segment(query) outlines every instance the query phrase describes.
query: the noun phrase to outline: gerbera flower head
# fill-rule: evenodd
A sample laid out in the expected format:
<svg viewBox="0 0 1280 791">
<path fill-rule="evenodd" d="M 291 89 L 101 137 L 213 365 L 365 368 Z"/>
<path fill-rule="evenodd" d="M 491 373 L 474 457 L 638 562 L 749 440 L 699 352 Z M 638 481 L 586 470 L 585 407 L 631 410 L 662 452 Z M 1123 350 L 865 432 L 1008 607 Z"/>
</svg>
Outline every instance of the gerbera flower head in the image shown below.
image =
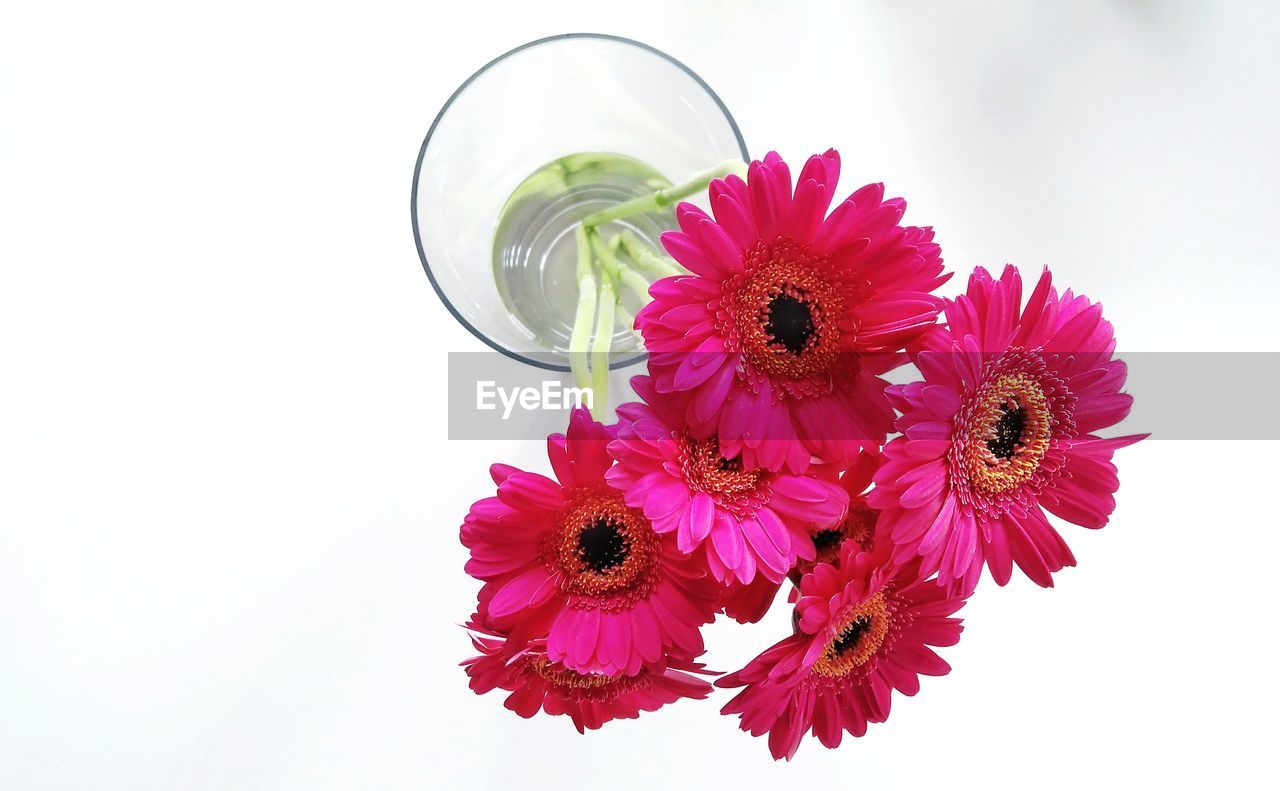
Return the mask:
<svg viewBox="0 0 1280 791">
<path fill-rule="evenodd" d="M 965 599 L 919 575 L 919 562 L 897 567 L 880 554 L 860 551 L 854 542 L 844 542 L 839 565 L 820 564 L 802 578 L 796 612 L 796 633 L 772 646 L 743 669 L 718 679 L 717 686 L 743 689 L 721 711 L 740 716 L 740 728 L 756 736 L 767 733 L 770 750 L 775 759 L 792 758 L 806 733 L 812 732 L 828 749 L 838 747 L 845 732 L 861 737 L 870 722 L 883 722 L 889 715 L 893 690 L 909 696 L 919 691 L 919 675 L 944 675 L 951 669 L 930 647 L 956 644 L 962 629 L 960 619 L 949 617 L 963 606 Z"/>
<path fill-rule="evenodd" d="M 837 525 L 844 516 L 849 496 L 833 477 L 770 470 L 746 465 L 740 456 L 725 456 L 715 435 L 695 439 L 685 422 L 681 397 L 658 394 L 647 376 L 633 379 L 634 389 L 648 403 L 629 403 L 618 408 L 620 422 L 609 450 L 618 462 L 605 476 L 622 493 L 626 506 L 641 510 L 658 534 L 672 534 L 681 553 L 699 553 L 712 575 L 723 584 L 751 584 L 759 575 L 779 584 L 798 560 L 815 556 L 810 533 Z"/>
<path fill-rule="evenodd" d="M 609 675 L 574 671 L 548 659 L 544 645 L 536 643 L 514 651 L 504 635 L 483 630 L 472 634 L 472 641 L 479 654 L 461 663 L 470 679 L 469 687 L 479 695 L 499 688 L 510 692 L 503 705 L 522 717 L 529 718 L 542 711 L 549 715 L 567 715 L 581 734 L 586 729 L 597 729 L 610 720 L 636 718 L 640 712 L 652 711 L 683 698 L 704 699 L 712 689 L 710 682 L 689 673 L 704 673 L 701 663 L 678 659 L 667 665 L 644 666 L 636 675 Z"/>
<path fill-rule="evenodd" d="M 545 636 L 547 659 L 577 673 L 638 674 L 645 664 L 696 657 L 704 649 L 698 627 L 710 621 L 718 600 L 714 584 L 697 561 L 678 551 L 673 538 L 660 536 L 642 511 L 625 503 L 623 493 L 606 485 L 605 475 L 612 463 L 606 448 L 611 434 L 579 407 L 572 413 L 567 434 L 550 436 L 548 451 L 557 480 L 497 464 L 492 472 L 498 486 L 497 495 L 474 503 L 461 529 L 462 542 L 472 553 L 465 570 L 485 583 L 480 595 L 482 621 L 528 640 Z"/>
<path fill-rule="evenodd" d="M 1122 391 L 1128 368 L 1114 356 L 1115 340 L 1111 324 L 1102 317 L 1101 306 L 1071 292 L 1057 293 L 1046 268 L 1023 308 L 1019 271 L 1009 266 L 997 281 L 982 267 L 972 274 L 965 294 L 946 304 L 947 327 L 934 328 L 912 352 L 924 382 L 888 388 L 889 396 L 902 415 L 896 426 L 904 434 L 888 444 L 868 502 L 882 509 L 881 526 L 896 546 L 899 560 L 920 555 L 925 573 L 938 572 L 939 582 L 972 591 L 986 563 L 999 585 L 1009 580 L 1013 563 L 1040 586 L 1052 586 L 1052 573 L 1076 562 L 1069 548 L 1047 519 L 1044 510 L 1090 529 L 1104 527 L 1114 507 L 1118 480 L 1111 460 L 1114 450 L 1140 440 L 1145 434 L 1105 440 L 1093 434 L 1124 419 L 1133 399 Z"/>
<path fill-rule="evenodd" d="M 662 236 L 667 252 L 694 274 L 659 281 L 650 289 L 653 300 L 636 317 L 650 355 L 650 372 L 660 393 L 688 393 L 686 420 L 696 438 L 716 437 L 726 458 L 741 457 L 746 467 L 802 471 L 811 456 L 843 466 L 851 462 L 858 448 L 882 443 L 894 420 L 879 376 L 902 362 L 896 352 L 933 325 L 942 302 L 929 293 L 946 280 L 932 229 L 899 226 L 906 204 L 900 199 L 885 200 L 882 184 L 861 187 L 827 216 L 841 169 L 836 151 L 810 158 L 800 172 L 793 192 L 790 169 L 775 152 L 750 165 L 746 181 L 734 176 L 711 182 L 709 193 L 714 219 L 689 203 L 676 210 L 680 229 Z"/>
<path fill-rule="evenodd" d="M 878 450 L 863 449 L 858 454 L 853 463 L 838 479 L 839 486 L 844 490 L 848 499 L 848 506 L 842 519 L 832 525 L 812 532 L 811 538 L 815 551 L 813 560 L 800 560 L 791 572 L 793 578 L 797 579 L 822 563 L 838 565 L 845 542 L 853 542 L 858 549 L 864 552 L 872 551 L 875 546 L 879 511 L 868 504 L 866 494 L 872 483 L 874 474 L 882 458 Z"/>
</svg>

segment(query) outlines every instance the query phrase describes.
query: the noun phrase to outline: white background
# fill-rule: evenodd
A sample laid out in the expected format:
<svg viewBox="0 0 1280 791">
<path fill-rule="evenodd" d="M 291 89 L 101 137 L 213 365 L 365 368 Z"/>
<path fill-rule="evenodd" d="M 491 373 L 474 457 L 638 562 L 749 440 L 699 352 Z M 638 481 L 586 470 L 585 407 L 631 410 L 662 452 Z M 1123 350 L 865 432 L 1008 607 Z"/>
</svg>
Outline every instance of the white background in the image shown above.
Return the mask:
<svg viewBox="0 0 1280 791">
<path fill-rule="evenodd" d="M 491 491 L 484 468 L 494 459 L 539 465 L 540 443 L 447 442 L 441 378 L 447 351 L 481 349 L 433 295 L 413 249 L 408 212 L 410 176 L 422 135 L 449 92 L 488 58 L 528 39 L 577 29 L 621 34 L 647 41 L 685 61 L 724 96 L 755 155 L 775 147 L 794 160 L 833 144 L 844 152 L 846 189 L 877 179 L 911 201 L 907 221 L 936 226 L 950 266 L 1052 263 L 1060 280 L 1104 301 L 1126 351 L 1278 349 L 1277 18 L 1274 4 L 1129 2 L 1040 4 L 665 2 L 575 5 L 546 1 L 514 4 L 246 3 L 9 3 L 0 18 L 0 787 L 7 789 L 216 789 L 796 787 L 903 788 L 1255 787 L 1268 784 L 1280 693 L 1275 672 L 1276 442 L 1148 442 L 1121 453 L 1122 490 L 1110 528 L 1066 533 L 1081 563 L 1048 592 L 1023 581 L 977 593 L 962 643 L 946 653 L 955 671 L 896 704 L 890 723 L 832 753 L 809 741 L 790 765 L 772 763 L 765 746 L 716 713 L 725 693 L 579 737 L 564 719 L 522 720 L 468 691 L 457 663 L 470 649 L 460 628 L 474 596 L 456 529 L 469 503 Z M 708 631 L 711 664 L 731 670 L 786 632 L 786 612 L 752 629 L 719 623 Z M 1222 382 L 1221 421 L 1234 425 L 1276 405 L 1275 393 L 1239 392 Z"/>
</svg>

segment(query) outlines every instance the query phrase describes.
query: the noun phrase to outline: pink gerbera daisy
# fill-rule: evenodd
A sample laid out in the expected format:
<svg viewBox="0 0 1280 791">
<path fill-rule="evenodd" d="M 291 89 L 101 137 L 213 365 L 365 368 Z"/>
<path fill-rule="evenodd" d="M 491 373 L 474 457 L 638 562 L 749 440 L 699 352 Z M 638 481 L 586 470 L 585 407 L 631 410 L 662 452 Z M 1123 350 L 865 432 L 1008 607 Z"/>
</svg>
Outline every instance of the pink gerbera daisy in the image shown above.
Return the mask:
<svg viewBox="0 0 1280 791">
<path fill-rule="evenodd" d="M 746 687 L 722 709 L 722 714 L 740 714 L 740 728 L 758 737 L 767 732 L 770 751 L 775 759 L 790 759 L 810 730 L 828 749 L 838 747 L 845 731 L 857 737 L 864 734 L 869 722 L 883 722 L 889 716 L 892 690 L 911 696 L 919 690 L 919 675 L 945 675 L 951 668 L 928 647 L 955 645 L 962 629 L 960 619 L 949 617 L 963 606 L 965 599 L 920 576 L 918 562 L 899 567 L 886 563 L 886 554 L 861 552 L 854 542 L 844 542 L 839 566 L 820 564 L 801 580 L 796 633 L 774 645 L 738 672 L 724 676 L 715 683 L 722 687 Z"/>
<path fill-rule="evenodd" d="M 568 715 L 580 734 L 586 729 L 596 729 L 612 719 L 634 719 L 643 711 L 652 711 L 683 698 L 705 699 L 713 688 L 708 682 L 689 673 L 704 672 L 701 664 L 679 659 L 666 666 L 645 666 L 635 675 L 610 675 L 577 672 L 549 660 L 543 645 L 535 644 L 514 652 L 502 634 L 472 634 L 473 643 L 480 654 L 463 662 L 472 690 L 481 695 L 498 688 L 511 692 L 503 705 L 522 717 L 529 718 L 541 710 L 550 715 Z"/>
<path fill-rule="evenodd" d="M 680 231 L 663 234 L 663 245 L 693 275 L 664 279 L 650 288 L 653 299 L 636 317 L 650 355 L 650 371 L 659 392 L 688 392 L 686 421 L 698 439 L 716 436 L 726 458 L 741 458 L 746 467 L 803 471 L 811 455 L 842 466 L 849 464 L 858 448 L 882 443 L 894 420 L 879 376 L 902 362 L 895 353 L 933 324 L 942 302 L 928 293 L 946 280 L 931 229 L 899 226 L 906 203 L 900 199 L 885 200 L 881 184 L 861 188 L 826 216 L 839 176 L 839 156 L 832 151 L 808 159 L 793 193 L 790 169 L 775 152 L 751 164 L 746 182 L 736 176 L 711 182 L 709 193 L 715 220 L 687 202 L 677 208 Z"/>
<path fill-rule="evenodd" d="M 567 434 L 550 436 L 547 449 L 558 481 L 498 464 L 493 471 L 498 496 L 475 502 L 462 527 L 461 540 L 472 552 L 465 570 L 486 583 L 480 594 L 482 620 L 525 641 L 545 635 L 547 659 L 574 672 L 636 675 L 646 663 L 697 657 L 704 650 L 699 627 L 712 619 L 717 600 L 715 585 L 697 561 L 679 552 L 672 538 L 659 536 L 643 512 L 626 504 L 622 493 L 606 485 L 605 475 L 612 463 L 607 450 L 609 432 L 580 408 L 573 411 Z"/>
<path fill-rule="evenodd" d="M 848 507 L 843 518 L 834 525 L 813 532 L 811 538 L 815 548 L 815 557 L 811 560 L 801 560 L 791 572 L 793 579 L 798 579 L 819 564 L 826 563 L 838 565 L 842 550 L 846 542 L 853 542 L 862 552 L 874 549 L 879 511 L 869 506 L 866 495 L 882 457 L 878 450 L 862 450 L 857 456 L 853 464 L 839 477 L 839 484 L 848 498 Z"/>
<path fill-rule="evenodd" d="M 1102 318 L 1101 306 L 1069 291 L 1059 296 L 1046 269 L 1021 312 L 1022 286 L 1017 269 L 1007 266 L 998 281 L 981 267 L 971 276 L 966 294 L 945 305 L 948 327 L 932 330 L 912 353 L 925 381 L 887 391 L 902 415 L 897 424 L 903 435 L 885 447 L 886 462 L 877 473 L 870 503 L 885 510 L 880 522 L 897 547 L 898 560 L 921 555 L 926 574 L 937 570 L 939 581 L 972 591 L 986 562 L 999 585 L 1008 582 L 1014 562 L 1036 584 L 1052 586 L 1052 573 L 1075 562 L 1069 548 L 1047 519 L 1043 509 L 1084 527 L 1101 528 L 1114 508 L 1118 483 L 1112 453 L 1146 435 L 1102 439 L 1092 433 L 1115 424 L 1128 414 L 1133 398 L 1121 392 L 1128 372 L 1124 363 L 1114 358 L 1115 341 L 1111 324 Z"/>
<path fill-rule="evenodd" d="M 609 449 L 618 462 L 606 475 L 611 485 L 623 492 L 626 505 L 641 509 L 659 534 L 674 534 L 679 551 L 689 554 L 699 550 L 714 578 L 725 584 L 751 584 L 759 574 L 776 584 L 782 581 L 798 559 L 814 557 L 810 532 L 836 525 L 844 517 L 848 496 L 834 479 L 749 467 L 737 456 L 725 457 L 715 436 L 695 440 L 682 419 L 685 413 L 677 399 L 656 394 L 648 377 L 637 377 L 632 381 L 637 393 L 649 403 L 631 403 L 618 407 L 620 423 Z"/>
</svg>

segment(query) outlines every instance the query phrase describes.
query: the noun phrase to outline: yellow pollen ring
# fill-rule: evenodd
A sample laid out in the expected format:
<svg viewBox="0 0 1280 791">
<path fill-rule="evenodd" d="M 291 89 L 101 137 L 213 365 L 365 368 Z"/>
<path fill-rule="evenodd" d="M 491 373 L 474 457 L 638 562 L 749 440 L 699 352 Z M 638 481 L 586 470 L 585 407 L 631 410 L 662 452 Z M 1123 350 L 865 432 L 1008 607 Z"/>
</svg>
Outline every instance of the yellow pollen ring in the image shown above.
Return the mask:
<svg viewBox="0 0 1280 791">
<path fill-rule="evenodd" d="M 822 654 L 812 668 L 813 672 L 832 678 L 844 677 L 871 659 L 882 646 L 889 631 L 891 616 L 883 591 L 852 608 L 840 620 L 841 626 L 825 647 Z"/>
<path fill-rule="evenodd" d="M 979 393 L 970 415 L 970 428 L 961 463 L 974 489 L 989 494 L 1000 494 L 1015 488 L 1032 478 L 1050 446 L 1053 419 L 1045 393 L 1036 380 L 1023 374 L 1006 374 L 996 379 Z M 1022 410 L 1022 427 L 1011 456 L 1000 459 L 989 447 L 987 443 L 996 439 L 1001 417 L 1011 410 Z"/>
</svg>

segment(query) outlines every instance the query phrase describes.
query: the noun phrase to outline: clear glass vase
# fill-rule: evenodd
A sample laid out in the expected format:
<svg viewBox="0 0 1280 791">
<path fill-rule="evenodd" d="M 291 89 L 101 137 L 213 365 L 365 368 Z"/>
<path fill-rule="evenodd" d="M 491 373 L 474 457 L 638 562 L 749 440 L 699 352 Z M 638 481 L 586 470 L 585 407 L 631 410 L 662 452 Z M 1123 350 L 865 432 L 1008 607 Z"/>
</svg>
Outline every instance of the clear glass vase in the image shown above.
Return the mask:
<svg viewBox="0 0 1280 791">
<path fill-rule="evenodd" d="M 577 297 L 573 229 L 586 214 L 679 182 L 724 160 L 749 158 L 745 143 L 727 107 L 703 80 L 676 59 L 639 42 L 600 34 L 568 34 L 532 41 L 493 60 L 465 81 L 441 108 L 422 145 L 414 175 L 411 211 L 415 238 L 424 269 L 445 306 L 469 331 L 493 349 L 528 364 L 557 371 L 568 371 L 568 343 Z M 610 231 L 627 229 L 655 248 L 661 232 L 674 226 L 673 213 L 668 209 L 627 218 Z M 643 361 L 643 349 L 636 334 L 619 325 L 613 340 L 612 369 Z"/>
</svg>

